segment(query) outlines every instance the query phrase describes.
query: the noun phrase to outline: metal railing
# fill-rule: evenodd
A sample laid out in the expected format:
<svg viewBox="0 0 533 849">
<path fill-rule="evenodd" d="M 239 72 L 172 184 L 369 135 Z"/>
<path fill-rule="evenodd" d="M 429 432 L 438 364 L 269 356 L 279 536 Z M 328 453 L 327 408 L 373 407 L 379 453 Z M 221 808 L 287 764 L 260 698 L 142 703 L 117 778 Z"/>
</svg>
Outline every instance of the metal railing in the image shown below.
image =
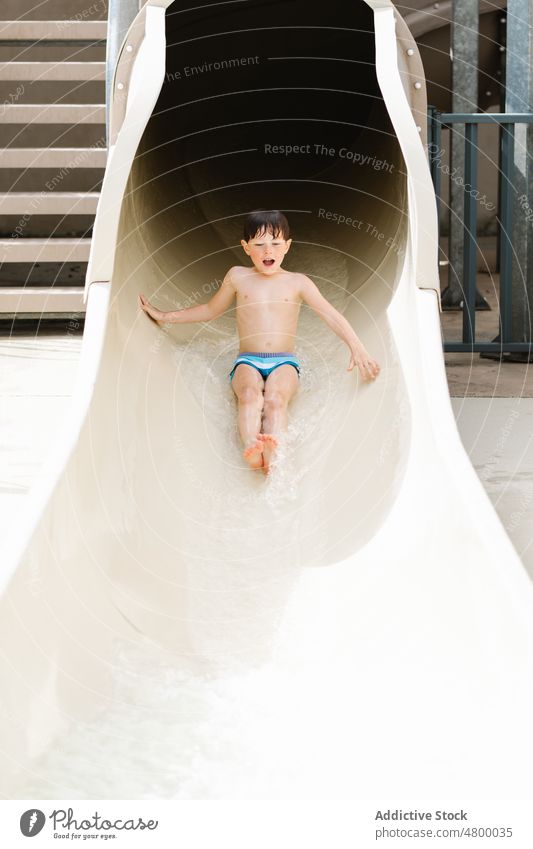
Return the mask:
<svg viewBox="0 0 533 849">
<path fill-rule="evenodd" d="M 441 177 L 439 154 L 442 150 L 442 129 L 448 126 L 451 131 L 453 124 L 465 124 L 464 209 L 464 242 L 462 287 L 463 291 L 463 342 L 444 342 L 445 352 L 528 353 L 533 352 L 533 343 L 513 340 L 512 319 L 512 290 L 513 258 L 512 254 L 515 124 L 533 123 L 533 113 L 440 113 L 433 107 L 428 108 L 428 148 L 431 173 L 436 195 L 440 229 Z M 476 197 L 477 185 L 478 124 L 498 124 L 500 137 L 500 185 L 498 214 L 500 275 L 499 296 L 499 341 L 485 342 L 476 341 L 477 213 Z"/>
</svg>

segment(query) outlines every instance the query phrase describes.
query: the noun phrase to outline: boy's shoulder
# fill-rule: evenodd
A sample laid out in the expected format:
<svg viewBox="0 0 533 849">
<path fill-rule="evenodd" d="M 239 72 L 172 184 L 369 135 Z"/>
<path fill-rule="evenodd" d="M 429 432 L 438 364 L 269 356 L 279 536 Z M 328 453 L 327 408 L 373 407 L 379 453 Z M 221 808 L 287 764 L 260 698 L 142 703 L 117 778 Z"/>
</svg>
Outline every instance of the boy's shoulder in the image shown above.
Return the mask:
<svg viewBox="0 0 533 849">
<path fill-rule="evenodd" d="M 248 277 L 249 277 L 252 270 L 248 267 L 236 265 L 229 268 L 226 275 L 225 279 L 233 285 L 237 285 Z"/>
<path fill-rule="evenodd" d="M 292 272 L 292 279 L 300 286 L 306 287 L 310 285 L 311 286 L 315 285 L 311 279 L 305 274 L 300 272 Z"/>
<path fill-rule="evenodd" d="M 238 265 L 234 265 L 228 270 L 227 274 L 234 278 L 242 277 L 250 273 L 251 269 L 248 267 Z"/>
</svg>

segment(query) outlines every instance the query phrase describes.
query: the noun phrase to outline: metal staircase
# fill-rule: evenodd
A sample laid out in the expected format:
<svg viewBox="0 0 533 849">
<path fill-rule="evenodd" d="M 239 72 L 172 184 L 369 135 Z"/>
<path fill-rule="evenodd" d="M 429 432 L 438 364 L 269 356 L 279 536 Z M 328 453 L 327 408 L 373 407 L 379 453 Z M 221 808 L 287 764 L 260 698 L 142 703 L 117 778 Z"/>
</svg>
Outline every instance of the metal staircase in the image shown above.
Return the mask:
<svg viewBox="0 0 533 849">
<path fill-rule="evenodd" d="M 107 0 L 95 0 L 91 6 L 86 0 L 2 0 L 0 12 L 0 322 L 4 327 L 22 319 L 26 323 L 80 318 L 84 315 L 83 293 L 92 227 L 106 160 L 105 111 L 105 66 L 107 19 Z"/>
</svg>

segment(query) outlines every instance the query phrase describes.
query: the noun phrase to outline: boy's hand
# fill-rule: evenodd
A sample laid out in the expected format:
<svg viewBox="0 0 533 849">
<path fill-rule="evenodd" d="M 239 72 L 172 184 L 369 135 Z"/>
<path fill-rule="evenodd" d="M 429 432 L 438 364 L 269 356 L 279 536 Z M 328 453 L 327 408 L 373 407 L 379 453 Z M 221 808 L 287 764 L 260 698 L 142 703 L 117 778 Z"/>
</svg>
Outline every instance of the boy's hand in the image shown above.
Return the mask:
<svg viewBox="0 0 533 849">
<path fill-rule="evenodd" d="M 354 367 L 358 368 L 362 378 L 364 381 L 373 380 L 380 374 L 380 366 L 368 353 L 364 348 L 357 349 L 353 350 L 352 349 L 348 371 L 352 371 Z"/>
<path fill-rule="evenodd" d="M 164 318 L 164 313 L 151 305 L 147 300 L 141 292 L 138 297 L 138 303 L 140 308 L 156 321 L 162 321 Z"/>
</svg>

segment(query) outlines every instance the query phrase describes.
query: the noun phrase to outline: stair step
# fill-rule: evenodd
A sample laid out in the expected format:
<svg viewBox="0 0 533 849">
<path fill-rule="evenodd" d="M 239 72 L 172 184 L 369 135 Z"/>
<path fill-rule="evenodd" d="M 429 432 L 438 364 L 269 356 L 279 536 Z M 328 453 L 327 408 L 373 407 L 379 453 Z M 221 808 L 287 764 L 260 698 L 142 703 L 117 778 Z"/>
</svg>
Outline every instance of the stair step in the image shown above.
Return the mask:
<svg viewBox="0 0 533 849">
<path fill-rule="evenodd" d="M 34 313 L 38 314 L 45 313 L 85 313 L 85 307 L 83 300 L 83 287 L 56 287 L 50 288 L 46 287 L 0 287 L 0 314 L 22 314 Z"/>
<path fill-rule="evenodd" d="M 81 193 L 73 192 L 59 192 L 49 191 L 47 192 L 12 192 L 0 194 L 0 215 L 82 215 L 95 214 L 100 193 L 85 192 Z"/>
<path fill-rule="evenodd" d="M 4 104 L 2 117 L 4 124 L 21 124 L 25 125 L 34 124 L 105 124 L 105 105 L 97 104 L 76 105 L 66 104 Z"/>
<path fill-rule="evenodd" d="M 0 150 L 0 168 L 66 168 L 70 170 L 74 168 L 105 168 L 107 156 L 107 148 L 6 148 Z"/>
<path fill-rule="evenodd" d="M 5 64 L 11 62 L 69 62 L 73 61 L 80 62 L 106 62 L 106 41 L 86 42 L 61 41 L 57 42 L 43 41 L 26 42 L 12 41 L 1 41 L 0 46 L 0 64 Z M 0 100 L 3 104 L 5 98 Z"/>
<path fill-rule="evenodd" d="M 107 31 L 107 21 L 49 20 L 40 21 L 14 20 L 0 22 L 0 41 L 63 41 L 68 40 L 93 41 L 102 41 L 106 39 Z"/>
<path fill-rule="evenodd" d="M 105 130 L 105 124 L 43 124 L 36 121 L 28 124 L 9 124 L 0 122 L 0 148 L 54 148 L 58 147 L 71 148 L 106 147 Z M 28 186 L 25 190 L 33 190 L 34 186 Z M 75 189 L 71 185 L 68 189 Z"/>
<path fill-rule="evenodd" d="M 0 81 L 96 81 L 105 80 L 105 62 L 73 62 L 63 61 L 61 62 L 11 62 L 0 65 Z"/>
<path fill-rule="evenodd" d="M 2 0 L 0 12 L 3 20 L 58 20 L 65 18 L 80 20 L 101 20 L 107 18 L 107 12 L 108 0 L 92 0 L 88 5 L 87 0 L 43 0 Z"/>
<path fill-rule="evenodd" d="M 89 262 L 91 238 L 71 239 L 53 238 L 43 239 L 21 238 L 13 238 L 11 239 L 0 239 L 0 263 L 41 262 Z"/>
</svg>

